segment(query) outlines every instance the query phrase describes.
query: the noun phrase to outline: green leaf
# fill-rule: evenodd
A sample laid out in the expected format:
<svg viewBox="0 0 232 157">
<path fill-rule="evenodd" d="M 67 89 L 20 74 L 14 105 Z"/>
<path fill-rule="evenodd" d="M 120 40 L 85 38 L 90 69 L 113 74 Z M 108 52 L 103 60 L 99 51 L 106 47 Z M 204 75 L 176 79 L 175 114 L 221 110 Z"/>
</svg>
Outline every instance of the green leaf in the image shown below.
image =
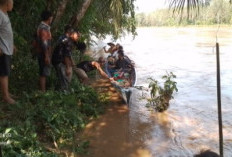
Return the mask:
<svg viewBox="0 0 232 157">
<path fill-rule="evenodd" d="M 8 128 L 5 130 L 5 134 L 9 133 L 12 129 L 13 128 Z"/>
</svg>

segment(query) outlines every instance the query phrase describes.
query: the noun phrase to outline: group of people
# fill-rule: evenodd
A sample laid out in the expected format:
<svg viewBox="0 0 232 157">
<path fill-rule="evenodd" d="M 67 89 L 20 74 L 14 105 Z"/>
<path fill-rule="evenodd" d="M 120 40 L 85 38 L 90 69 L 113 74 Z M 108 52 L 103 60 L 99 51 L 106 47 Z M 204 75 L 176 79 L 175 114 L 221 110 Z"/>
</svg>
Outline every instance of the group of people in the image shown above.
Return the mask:
<svg viewBox="0 0 232 157">
<path fill-rule="evenodd" d="M 120 72 L 124 72 L 128 69 L 132 67 L 133 65 L 132 61 L 124 54 L 123 46 L 122 46 L 119 44 L 108 43 L 108 45 L 111 47 L 107 50 L 104 48 L 105 53 L 109 53 L 109 56 L 107 57 L 107 61 L 105 65 L 105 69 L 107 74 L 112 77 L 113 77 L 113 75 L 116 71 Z"/>
<path fill-rule="evenodd" d="M 101 66 L 104 62 L 103 58 L 101 58 L 97 61 L 83 61 L 77 65 L 72 57 L 73 50 L 77 48 L 82 49 L 82 50 L 86 48 L 85 44 L 81 46 L 77 44 L 80 37 L 80 32 L 76 29 L 73 28 L 69 25 L 66 26 L 64 30 L 64 34 L 60 36 L 58 40 L 55 45 L 54 51 L 51 51 L 51 38 L 50 25 L 52 21 L 52 14 L 48 11 L 44 11 L 41 15 L 42 21 L 39 26 L 37 30 L 36 40 L 38 53 L 38 58 L 40 79 L 40 87 L 41 91 L 46 91 L 46 77 L 50 76 L 51 63 L 54 67 L 56 72 L 57 78 L 57 82 L 56 89 L 64 91 L 69 89 L 69 85 L 71 81 L 73 75 L 73 71 L 74 71 L 82 83 L 88 84 L 88 77 L 87 72 L 97 69 L 103 77 L 110 79 L 108 75 L 102 70 Z"/>
<path fill-rule="evenodd" d="M 103 57 L 100 57 L 98 61 L 84 61 L 76 65 L 72 57 L 72 53 L 74 49 L 78 47 L 77 42 L 80 37 L 80 32 L 68 25 L 64 28 L 64 34 L 60 36 L 55 45 L 55 49 L 52 49 L 52 34 L 50 28 L 52 23 L 53 17 L 52 13 L 49 11 L 43 11 L 41 15 L 41 22 L 38 27 L 36 33 L 35 37 L 35 41 L 33 45 L 38 62 L 39 70 L 39 85 L 42 92 L 46 92 L 46 81 L 48 76 L 50 76 L 52 65 L 56 71 L 57 79 L 57 89 L 63 90 L 67 90 L 72 77 L 73 71 L 77 74 L 78 78 L 84 83 L 88 84 L 88 77 L 86 73 L 92 70 L 97 69 L 103 77 L 111 79 L 109 75 L 107 75 L 101 67 L 105 63 Z M 15 101 L 10 93 L 8 88 L 9 82 L 9 77 L 11 66 L 11 56 L 13 55 L 14 51 L 13 33 L 11 23 L 7 13 L 13 9 L 13 0 L 0 0 L 0 83 L 3 101 L 9 104 L 15 104 Z M 82 49 L 86 47 L 86 45 L 82 45 Z"/>
<path fill-rule="evenodd" d="M 50 31 L 50 27 L 53 17 L 50 11 L 44 11 L 41 15 L 42 20 L 39 26 L 38 26 L 36 38 L 37 43 L 39 70 L 40 79 L 39 77 L 40 87 L 40 91 L 46 91 L 46 77 L 50 76 L 51 62 L 54 67 L 57 75 L 57 89 L 64 90 L 68 90 L 72 77 L 74 71 L 77 76 L 82 83 L 87 84 L 89 83 L 87 72 L 97 69 L 103 77 L 113 81 L 113 72 L 117 69 L 121 71 L 131 64 L 129 59 L 126 59 L 124 54 L 123 47 L 119 44 L 116 45 L 112 43 L 107 44 L 111 46 L 107 51 L 104 47 L 105 52 L 110 54 L 107 59 L 107 62 L 104 61 L 106 60 L 102 57 L 99 58 L 98 61 L 83 61 L 76 65 L 72 57 L 72 52 L 77 46 L 77 42 L 80 37 L 80 32 L 76 29 L 72 28 L 71 26 L 67 25 L 64 30 L 64 34 L 60 36 L 57 42 L 53 51 L 52 52 L 51 43 L 52 36 Z M 106 73 L 102 68 L 105 64 L 105 63 L 111 63 L 111 68 L 106 69 Z M 81 48 L 83 49 L 83 45 Z"/>
</svg>

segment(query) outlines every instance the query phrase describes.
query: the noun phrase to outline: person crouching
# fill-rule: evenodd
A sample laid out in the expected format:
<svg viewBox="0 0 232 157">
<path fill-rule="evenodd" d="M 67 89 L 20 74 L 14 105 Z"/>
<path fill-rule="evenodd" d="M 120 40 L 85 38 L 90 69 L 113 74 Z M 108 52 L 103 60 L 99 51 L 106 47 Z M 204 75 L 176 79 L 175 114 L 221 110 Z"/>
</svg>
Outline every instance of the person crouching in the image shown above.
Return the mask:
<svg viewBox="0 0 232 157">
<path fill-rule="evenodd" d="M 96 70 L 100 73 L 101 76 L 110 80 L 111 81 L 112 79 L 102 70 L 101 66 L 103 66 L 105 62 L 103 58 L 104 57 L 101 57 L 97 60 L 99 61 L 83 61 L 76 65 L 77 66 L 73 68 L 75 69 L 73 69 L 75 73 L 79 79 L 83 84 L 89 84 L 89 78 L 87 74 L 87 73 L 91 71 Z"/>
</svg>

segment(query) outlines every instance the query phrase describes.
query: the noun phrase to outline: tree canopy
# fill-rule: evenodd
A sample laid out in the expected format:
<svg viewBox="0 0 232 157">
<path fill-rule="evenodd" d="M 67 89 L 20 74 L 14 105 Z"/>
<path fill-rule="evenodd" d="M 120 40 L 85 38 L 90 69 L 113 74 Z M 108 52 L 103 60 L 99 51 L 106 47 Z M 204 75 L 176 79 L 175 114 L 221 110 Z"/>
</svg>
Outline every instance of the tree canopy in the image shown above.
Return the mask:
<svg viewBox="0 0 232 157">
<path fill-rule="evenodd" d="M 32 0 L 28 1 L 24 0 L 15 0 L 14 9 L 11 15 L 11 19 L 16 36 L 25 39 L 26 42 L 36 29 L 37 26 L 40 21 L 40 15 L 43 10 L 47 9 L 53 12 L 54 16 L 54 20 L 52 26 L 52 33 L 56 36 L 61 34 L 65 25 L 70 24 L 74 27 L 78 27 L 83 34 L 83 38 L 87 39 L 90 35 L 94 34 L 98 36 L 103 36 L 103 37 L 107 34 L 113 35 L 116 39 L 123 31 L 127 31 L 135 34 L 135 21 L 134 4 L 134 0 L 107 0 L 103 1 L 99 0 L 38 0 Z"/>
<path fill-rule="evenodd" d="M 203 25 L 224 24 L 231 24 L 232 22 L 232 6 L 225 0 L 210 0 L 212 1 L 208 1 L 202 5 L 198 6 L 199 11 L 199 13 L 197 9 L 193 11 L 192 10 L 190 15 L 187 10 L 183 10 L 181 14 L 178 14 L 177 10 L 174 8 L 157 10 L 148 14 L 142 13 L 136 15 L 136 19 L 138 26 L 167 26 L 188 25 Z"/>
</svg>

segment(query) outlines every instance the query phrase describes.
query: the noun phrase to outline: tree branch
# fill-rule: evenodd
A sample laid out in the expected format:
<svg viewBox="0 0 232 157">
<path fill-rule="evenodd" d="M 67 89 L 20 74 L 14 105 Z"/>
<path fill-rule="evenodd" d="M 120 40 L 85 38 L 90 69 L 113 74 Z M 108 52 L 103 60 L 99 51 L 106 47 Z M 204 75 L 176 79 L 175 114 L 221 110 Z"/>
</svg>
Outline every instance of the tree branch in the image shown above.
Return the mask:
<svg viewBox="0 0 232 157">
<path fill-rule="evenodd" d="M 79 23 L 84 16 L 90 5 L 93 0 L 85 0 L 83 3 L 83 4 L 79 12 L 76 12 L 78 13 L 74 15 L 71 19 L 69 23 L 71 25 L 74 27 L 78 26 Z"/>
<path fill-rule="evenodd" d="M 56 30 L 58 25 L 57 25 L 62 17 L 64 13 L 68 3 L 70 0 L 62 0 L 60 3 L 60 4 L 58 8 L 55 16 L 54 17 L 53 26 L 54 24 L 54 30 Z"/>
</svg>

